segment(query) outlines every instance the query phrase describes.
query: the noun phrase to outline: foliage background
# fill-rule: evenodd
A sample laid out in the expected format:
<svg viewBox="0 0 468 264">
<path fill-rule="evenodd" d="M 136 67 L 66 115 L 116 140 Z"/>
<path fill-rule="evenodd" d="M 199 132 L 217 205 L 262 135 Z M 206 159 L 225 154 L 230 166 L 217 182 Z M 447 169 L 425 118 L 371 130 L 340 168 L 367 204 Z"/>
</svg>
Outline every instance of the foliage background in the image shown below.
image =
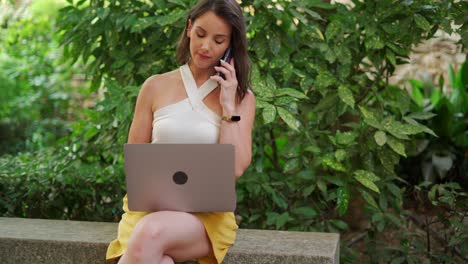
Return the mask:
<svg viewBox="0 0 468 264">
<path fill-rule="evenodd" d="M 240 227 L 345 233 L 354 230 L 364 231 L 364 247 L 357 250 L 347 246 L 349 241 L 342 240 L 342 262 L 355 262 L 361 252 L 367 262 L 390 261 L 394 263 L 434 261 L 443 262 L 457 261 L 467 252 L 465 219 L 466 177 L 462 169 L 466 164 L 466 140 L 460 145 L 455 159 L 459 173 L 448 179 L 414 180 L 401 160 L 407 157 L 416 138 L 436 139 L 429 121 L 434 116 L 409 93 L 387 82 L 397 65 L 405 63 L 412 46 L 431 36 L 439 29 L 452 33 L 452 23 L 463 26 L 455 30 L 466 37 L 466 2 L 417 0 L 413 1 L 354 1 L 353 9 L 340 4 L 332 5 L 322 1 L 277 1 L 251 0 L 242 2 L 248 27 L 249 50 L 254 66 L 252 80 L 258 108 L 254 132 L 253 163 L 238 183 L 238 214 L 242 219 Z M 18 141 L 15 148 L 1 153 L 18 153 L 0 158 L 0 214 L 11 216 L 118 221 L 121 213 L 121 199 L 125 192 L 121 146 L 126 142 L 136 96 L 143 81 L 152 74 L 176 69 L 175 46 L 185 22 L 188 8 L 196 1 L 96 1 L 73 1 L 61 10 L 56 24 L 38 20 L 15 21 L 2 29 L 2 42 L 7 43 L 2 50 L 1 77 L 8 81 L 0 109 L 2 122 L 9 122 L 5 127 L 23 132 L 22 123 L 40 122 L 38 130 L 24 136 L 8 136 Z M 415 195 L 425 204 L 438 210 L 448 238 L 446 247 L 429 248 L 423 235 L 410 233 L 411 210 L 405 205 L 409 195 Z M 68 94 L 78 90 L 81 97 L 91 97 L 104 90 L 104 98 L 91 108 L 80 111 Z M 73 67 L 83 67 L 91 85 L 75 89 L 64 80 L 72 79 Z M 21 54 L 18 41 L 31 37 L 32 27 L 40 32 L 31 39 L 26 54 Z M 385 235 L 393 230 L 409 230 L 389 243 Z M 23 99 L 31 100 L 19 116 L 13 111 Z M 46 126 L 47 114 L 57 122 L 60 132 Z M 466 82 L 462 80 L 460 101 L 466 106 Z M 466 107 L 458 122 L 465 126 L 461 136 L 466 135 Z M 35 136 L 35 147 L 26 147 L 21 144 Z M 63 111 L 69 108 L 78 110 L 76 116 L 67 116 Z M 11 70 L 26 66 L 16 77 Z M 66 60 L 57 61 L 57 49 Z M 63 50 L 57 48 L 58 40 L 63 44 Z"/>
</svg>

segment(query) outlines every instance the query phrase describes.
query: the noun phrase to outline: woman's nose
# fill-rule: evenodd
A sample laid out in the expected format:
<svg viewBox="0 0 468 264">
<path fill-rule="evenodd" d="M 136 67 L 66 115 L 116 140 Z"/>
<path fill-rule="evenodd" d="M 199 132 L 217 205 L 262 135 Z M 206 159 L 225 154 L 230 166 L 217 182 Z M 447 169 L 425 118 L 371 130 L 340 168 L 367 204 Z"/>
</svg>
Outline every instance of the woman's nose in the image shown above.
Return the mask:
<svg viewBox="0 0 468 264">
<path fill-rule="evenodd" d="M 209 50 L 210 48 L 210 41 L 208 40 L 206 40 L 202 42 L 202 44 L 201 48 L 205 50 Z"/>
</svg>

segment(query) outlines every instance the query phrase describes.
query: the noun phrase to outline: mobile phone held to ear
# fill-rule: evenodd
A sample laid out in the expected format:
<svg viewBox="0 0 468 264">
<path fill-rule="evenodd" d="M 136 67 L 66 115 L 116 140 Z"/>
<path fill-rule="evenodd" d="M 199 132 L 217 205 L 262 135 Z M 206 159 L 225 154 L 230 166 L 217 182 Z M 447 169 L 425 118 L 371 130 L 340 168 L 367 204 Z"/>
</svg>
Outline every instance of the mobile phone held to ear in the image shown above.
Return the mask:
<svg viewBox="0 0 468 264">
<path fill-rule="evenodd" d="M 228 63 L 229 63 L 229 62 L 232 57 L 232 51 L 231 46 L 229 46 L 226 51 L 222 59 L 223 60 Z M 223 73 L 219 72 L 217 72 L 216 76 L 221 76 L 224 80 L 225 78 L 225 77 Z M 221 66 L 221 62 L 220 62 L 218 66 Z"/>
</svg>

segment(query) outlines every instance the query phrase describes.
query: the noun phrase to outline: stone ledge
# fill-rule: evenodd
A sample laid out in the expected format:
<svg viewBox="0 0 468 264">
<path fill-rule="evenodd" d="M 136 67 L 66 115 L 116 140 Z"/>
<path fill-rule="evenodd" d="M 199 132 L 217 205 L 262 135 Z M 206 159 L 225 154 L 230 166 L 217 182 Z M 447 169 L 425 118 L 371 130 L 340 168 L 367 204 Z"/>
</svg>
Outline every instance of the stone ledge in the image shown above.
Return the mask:
<svg viewBox="0 0 468 264">
<path fill-rule="evenodd" d="M 54 220 L 14 218 L 8 218 L 0 217 L 0 258 L 4 264 L 22 263 L 26 264 L 57 263 L 66 264 L 70 263 L 105 264 L 104 258 L 108 243 L 116 237 L 117 229 L 117 223 L 89 222 Z M 229 251 L 223 264 L 246 263 L 272 264 L 281 263 L 292 263 L 296 264 L 307 263 L 339 264 L 339 234 L 329 233 L 299 232 L 240 229 L 234 246 Z"/>
</svg>

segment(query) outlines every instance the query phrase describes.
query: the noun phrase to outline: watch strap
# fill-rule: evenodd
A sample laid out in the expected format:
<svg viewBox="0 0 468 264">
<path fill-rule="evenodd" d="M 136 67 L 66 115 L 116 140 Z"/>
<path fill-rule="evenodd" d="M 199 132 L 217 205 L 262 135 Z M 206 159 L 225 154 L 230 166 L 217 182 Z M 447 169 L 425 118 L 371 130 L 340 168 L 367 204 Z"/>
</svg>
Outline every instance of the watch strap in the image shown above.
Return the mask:
<svg viewBox="0 0 468 264">
<path fill-rule="evenodd" d="M 232 122 L 237 122 L 241 120 L 240 116 L 236 115 L 232 115 L 234 116 L 223 116 L 221 119 L 225 121 Z"/>
</svg>

